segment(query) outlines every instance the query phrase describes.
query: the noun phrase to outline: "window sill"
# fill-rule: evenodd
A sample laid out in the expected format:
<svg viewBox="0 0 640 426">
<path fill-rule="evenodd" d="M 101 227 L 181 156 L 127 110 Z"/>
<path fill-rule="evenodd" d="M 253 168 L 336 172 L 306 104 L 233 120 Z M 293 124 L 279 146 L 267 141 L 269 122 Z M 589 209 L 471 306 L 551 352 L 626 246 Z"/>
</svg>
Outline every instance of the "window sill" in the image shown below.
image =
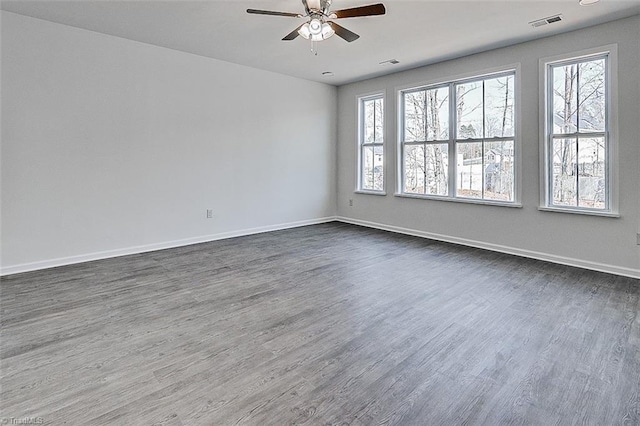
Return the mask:
<svg viewBox="0 0 640 426">
<path fill-rule="evenodd" d="M 522 204 L 513 202 L 504 202 L 485 200 L 481 200 L 466 198 L 458 198 L 438 196 L 434 196 L 415 194 L 399 193 L 395 193 L 395 197 L 410 198 L 421 199 L 426 200 L 441 201 L 461 203 L 494 206 L 513 208 L 522 208 Z"/>
<path fill-rule="evenodd" d="M 608 211 L 582 210 L 576 209 L 555 207 L 543 206 L 539 206 L 538 209 L 540 211 L 544 211 L 560 213 L 578 214 L 583 215 L 595 216 L 615 218 L 619 218 L 620 214 Z"/>
<path fill-rule="evenodd" d="M 386 196 L 386 192 L 384 191 L 364 190 L 357 190 L 353 193 L 360 194 L 371 195 L 382 196 Z"/>
</svg>

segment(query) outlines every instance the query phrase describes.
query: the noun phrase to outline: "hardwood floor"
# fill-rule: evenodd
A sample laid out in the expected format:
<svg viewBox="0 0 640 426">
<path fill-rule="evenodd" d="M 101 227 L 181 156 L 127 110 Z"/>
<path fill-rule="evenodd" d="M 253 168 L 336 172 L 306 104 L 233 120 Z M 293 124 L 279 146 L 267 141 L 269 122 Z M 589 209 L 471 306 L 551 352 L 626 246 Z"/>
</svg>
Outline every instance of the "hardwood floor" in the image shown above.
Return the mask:
<svg viewBox="0 0 640 426">
<path fill-rule="evenodd" d="M 329 223 L 11 276 L 1 278 L 0 418 L 40 417 L 46 424 L 183 425 L 383 424 L 422 425 L 488 424 L 567 425 L 640 424 L 640 281 L 338 223 Z"/>
</svg>

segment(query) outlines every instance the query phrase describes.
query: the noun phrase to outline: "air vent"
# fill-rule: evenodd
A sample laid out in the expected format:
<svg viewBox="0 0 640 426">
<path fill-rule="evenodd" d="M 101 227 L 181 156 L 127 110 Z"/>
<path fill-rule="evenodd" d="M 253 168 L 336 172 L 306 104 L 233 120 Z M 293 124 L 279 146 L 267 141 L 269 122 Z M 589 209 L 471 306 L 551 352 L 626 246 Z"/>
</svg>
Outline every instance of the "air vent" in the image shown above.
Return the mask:
<svg viewBox="0 0 640 426">
<path fill-rule="evenodd" d="M 538 27 L 558 22 L 562 20 L 562 16 L 563 15 L 560 14 L 556 15 L 541 19 L 530 22 L 528 23 L 534 27 Z"/>
</svg>

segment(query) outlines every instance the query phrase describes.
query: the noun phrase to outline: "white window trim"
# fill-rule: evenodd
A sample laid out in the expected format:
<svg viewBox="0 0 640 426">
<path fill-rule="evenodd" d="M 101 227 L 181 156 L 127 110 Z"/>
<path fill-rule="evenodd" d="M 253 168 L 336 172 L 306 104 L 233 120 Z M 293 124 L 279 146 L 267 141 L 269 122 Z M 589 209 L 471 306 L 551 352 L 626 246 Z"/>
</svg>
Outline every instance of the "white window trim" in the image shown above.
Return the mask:
<svg viewBox="0 0 640 426">
<path fill-rule="evenodd" d="M 356 144 L 357 148 L 356 177 L 356 186 L 354 193 L 369 195 L 386 195 L 387 169 L 386 135 L 387 131 L 387 105 L 385 91 L 375 91 L 356 96 L 356 111 L 357 121 Z M 366 189 L 362 187 L 362 149 L 361 142 L 363 139 L 363 117 L 364 111 L 361 104 L 365 101 L 379 98 L 383 100 L 383 141 L 382 145 L 383 151 L 383 179 L 382 190 Z"/>
<path fill-rule="evenodd" d="M 396 117 L 396 184 L 394 196 L 399 197 L 446 201 L 495 206 L 514 207 L 518 208 L 522 207 L 521 199 L 522 177 L 521 117 L 521 62 L 502 66 L 422 82 L 395 87 L 396 108 L 397 112 Z M 403 192 L 403 181 L 404 167 L 402 135 L 404 123 L 403 110 L 403 93 L 413 90 L 428 89 L 469 81 L 484 79 L 492 76 L 510 72 L 514 73 L 515 106 L 514 111 L 515 130 L 514 141 L 514 200 L 508 202 L 493 200 L 460 197 L 454 196 L 455 188 L 455 178 L 449 169 L 449 184 L 452 189 L 447 196 L 428 194 L 413 194 Z M 455 150 L 455 140 L 450 133 L 448 142 L 450 150 Z M 450 115 L 450 124 L 455 117 Z M 455 107 L 450 101 L 450 109 Z M 453 165 L 450 161 L 450 170 Z"/>
<path fill-rule="evenodd" d="M 540 201 L 538 210 L 545 211 L 616 218 L 620 216 L 618 208 L 619 169 L 618 146 L 618 63 L 617 44 L 611 44 L 595 48 L 539 59 L 539 78 L 540 96 L 539 109 L 540 125 L 539 129 L 540 139 Z M 550 66 L 560 63 L 574 61 L 608 54 L 607 67 L 607 125 L 608 129 L 607 140 L 607 191 L 608 209 L 594 209 L 572 206 L 560 206 L 551 204 L 551 183 L 548 147 L 548 142 L 551 130 L 547 113 L 550 106 L 550 89 L 548 83 Z"/>
<path fill-rule="evenodd" d="M 522 208 L 523 204 L 510 202 L 507 203 L 495 200 L 485 199 L 479 199 L 459 197 L 454 197 L 434 195 L 417 194 L 407 193 L 395 193 L 394 196 L 401 198 L 411 198 L 435 201 L 441 201 L 458 203 L 473 204 L 514 208 Z"/>
<path fill-rule="evenodd" d="M 357 194 L 373 195 L 380 196 L 384 196 L 386 195 L 386 191 L 382 190 L 370 190 L 362 189 L 358 189 L 353 192 Z"/>
</svg>

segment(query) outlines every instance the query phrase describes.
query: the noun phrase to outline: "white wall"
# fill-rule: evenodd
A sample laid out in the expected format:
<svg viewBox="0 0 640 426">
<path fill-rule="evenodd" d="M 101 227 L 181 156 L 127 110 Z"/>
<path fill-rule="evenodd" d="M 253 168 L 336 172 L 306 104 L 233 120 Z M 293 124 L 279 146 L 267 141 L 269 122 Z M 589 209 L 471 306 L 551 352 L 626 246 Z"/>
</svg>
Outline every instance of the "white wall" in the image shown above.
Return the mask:
<svg viewBox="0 0 640 426">
<path fill-rule="evenodd" d="M 1 11 L 2 65 L 1 225 L 2 273 L 7 273 L 202 240 L 253 230 L 303 223 L 335 215 L 335 178 L 336 88 L 329 86 Z M 214 209 L 214 219 L 206 219 L 206 208 Z"/>
<path fill-rule="evenodd" d="M 340 87 L 338 98 L 338 215 L 348 221 L 427 236 L 433 236 L 446 240 L 601 270 L 640 277 L 640 248 L 636 243 L 636 234 L 640 228 L 640 45 L 640 17 L 636 16 L 595 27 L 492 51 Z M 395 197 L 396 153 L 396 87 L 440 79 L 444 80 L 459 75 L 513 64 L 521 63 L 521 95 L 522 165 L 522 209 Z M 539 59 L 601 46 L 618 43 L 619 63 L 619 135 L 620 219 L 538 211 L 540 180 L 539 153 Z M 386 196 L 354 194 L 356 173 L 356 96 L 376 91 L 386 92 L 386 147 L 387 165 Z M 354 207 L 349 206 L 348 199 L 354 199 Z"/>
</svg>

